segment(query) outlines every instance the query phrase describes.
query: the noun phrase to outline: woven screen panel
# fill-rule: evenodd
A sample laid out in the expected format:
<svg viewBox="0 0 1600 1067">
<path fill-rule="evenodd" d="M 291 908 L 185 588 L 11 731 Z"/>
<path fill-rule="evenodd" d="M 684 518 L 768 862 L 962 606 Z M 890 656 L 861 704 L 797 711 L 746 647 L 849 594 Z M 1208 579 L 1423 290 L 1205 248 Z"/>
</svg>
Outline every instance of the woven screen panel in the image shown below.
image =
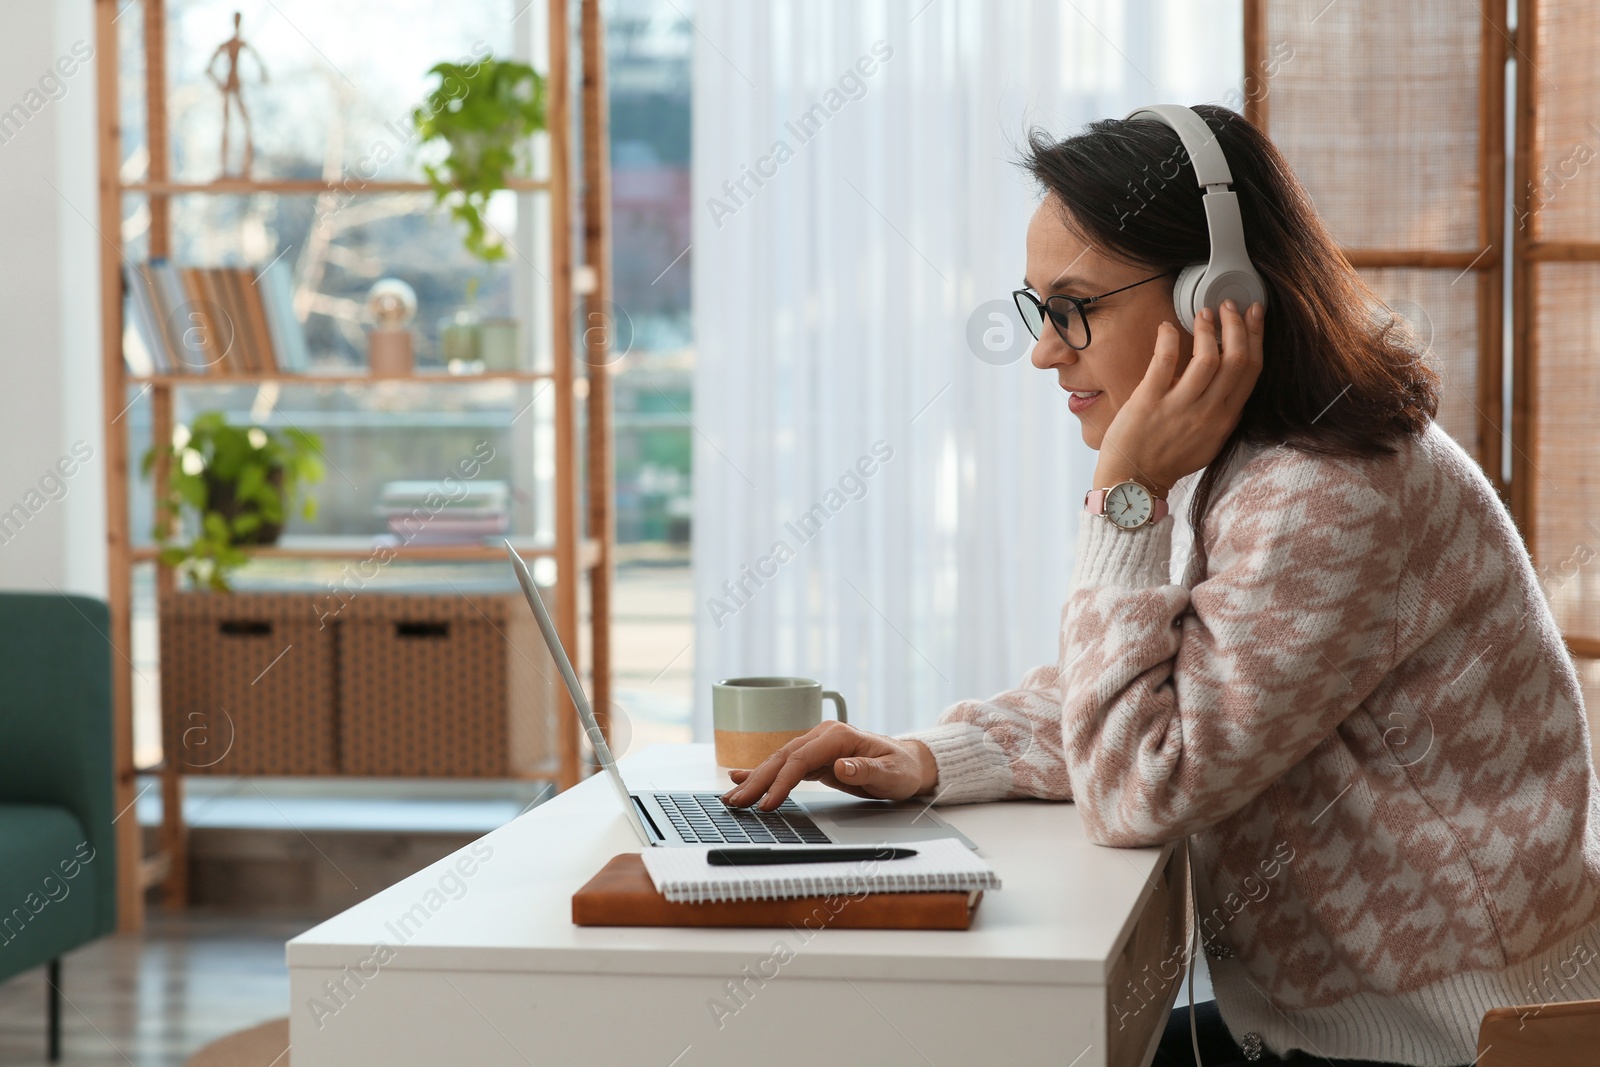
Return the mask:
<svg viewBox="0 0 1600 1067">
<path fill-rule="evenodd" d="M 1429 349 L 1431 359 L 1444 380 L 1436 422 L 1470 453 L 1480 455 L 1481 436 L 1477 395 L 1480 342 L 1477 314 L 1478 298 L 1475 277 L 1455 269 L 1369 268 L 1360 272 L 1369 285 L 1395 312 L 1409 320 Z"/>
<path fill-rule="evenodd" d="M 1265 60 L 1273 74 L 1265 83 L 1268 132 L 1288 160 L 1336 238 L 1348 249 L 1479 251 L 1479 78 L 1481 17 L 1476 6 L 1453 0 L 1418 0 L 1403 4 L 1366 0 L 1266 0 Z"/>
<path fill-rule="evenodd" d="M 1600 44 L 1600 7 L 1591 0 L 1538 3 L 1535 67 L 1532 74 L 1537 105 L 1534 151 L 1529 177 L 1532 188 L 1531 219 L 1534 237 L 1541 240 L 1600 241 L 1600 127 L 1595 104 L 1600 101 L 1600 65 L 1595 61 Z"/>
<path fill-rule="evenodd" d="M 1574 657 L 1574 661 L 1582 690 L 1587 719 L 1591 736 L 1591 750 L 1595 764 L 1600 767 L 1600 717 L 1600 674 L 1600 660 L 1578 658 Z"/>
<path fill-rule="evenodd" d="M 1600 263 L 1540 263 L 1532 265 L 1536 331 L 1534 446 L 1532 451 L 1533 553 L 1558 622 L 1569 637 L 1600 638 L 1600 305 L 1594 297 L 1600 289 Z"/>
</svg>

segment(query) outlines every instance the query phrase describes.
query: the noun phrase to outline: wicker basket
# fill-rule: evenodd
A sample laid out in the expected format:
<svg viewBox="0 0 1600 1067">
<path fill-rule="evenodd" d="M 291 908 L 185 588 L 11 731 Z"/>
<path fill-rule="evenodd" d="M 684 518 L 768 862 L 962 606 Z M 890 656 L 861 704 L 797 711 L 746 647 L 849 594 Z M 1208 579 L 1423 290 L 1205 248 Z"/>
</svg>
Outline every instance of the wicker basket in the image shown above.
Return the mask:
<svg viewBox="0 0 1600 1067">
<path fill-rule="evenodd" d="M 334 630 L 320 626 L 317 608 L 323 597 L 312 593 L 181 593 L 160 598 L 161 694 L 165 756 L 185 774 L 262 775 L 322 775 L 338 773 L 336 651 Z"/>
<path fill-rule="evenodd" d="M 520 595 L 433 595 L 372 593 L 353 598 L 340 613 L 339 728 L 342 772 L 350 775 L 485 777 L 525 776 L 535 773 L 555 751 L 556 670 L 538 634 L 532 613 Z"/>
</svg>

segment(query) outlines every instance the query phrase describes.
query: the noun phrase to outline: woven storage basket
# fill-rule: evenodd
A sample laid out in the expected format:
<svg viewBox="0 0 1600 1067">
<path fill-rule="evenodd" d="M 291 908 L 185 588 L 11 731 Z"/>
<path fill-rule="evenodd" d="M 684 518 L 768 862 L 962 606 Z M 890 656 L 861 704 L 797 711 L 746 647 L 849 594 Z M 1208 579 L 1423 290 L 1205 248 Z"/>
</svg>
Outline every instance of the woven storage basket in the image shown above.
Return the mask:
<svg viewBox="0 0 1600 1067">
<path fill-rule="evenodd" d="M 339 771 L 336 732 L 336 654 L 334 630 L 319 625 L 318 605 L 324 597 L 315 593 L 237 593 L 179 592 L 160 598 L 161 700 L 165 754 L 185 774 L 258 775 L 326 775 Z"/>
<path fill-rule="evenodd" d="M 553 722 L 556 671 L 537 632 L 531 610 L 520 595 L 436 595 L 372 593 L 353 598 L 340 613 L 339 717 L 342 772 L 350 775 L 488 777 L 532 775 L 555 750 Z"/>
</svg>

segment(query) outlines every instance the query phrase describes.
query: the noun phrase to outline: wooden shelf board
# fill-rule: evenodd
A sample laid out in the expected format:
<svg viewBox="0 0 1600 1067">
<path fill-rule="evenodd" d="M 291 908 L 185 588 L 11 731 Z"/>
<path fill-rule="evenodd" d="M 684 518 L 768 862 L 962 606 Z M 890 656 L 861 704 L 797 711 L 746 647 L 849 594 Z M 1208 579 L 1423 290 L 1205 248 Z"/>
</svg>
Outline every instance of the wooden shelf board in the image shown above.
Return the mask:
<svg viewBox="0 0 1600 1067">
<path fill-rule="evenodd" d="M 334 539 L 317 539 L 318 543 L 292 544 L 247 548 L 246 552 L 254 559 L 365 560 L 384 547 L 391 548 L 397 562 L 457 562 L 500 561 L 505 559 L 504 547 L 488 544 L 473 544 L 384 546 L 381 542 L 360 538 Z M 598 541 L 588 537 L 582 542 L 579 553 L 579 565 L 586 570 L 595 566 L 601 556 Z M 555 546 L 547 544 L 534 545 L 513 540 L 518 552 L 527 558 L 552 557 L 556 554 Z M 160 549 L 144 546 L 132 548 L 130 554 L 133 562 L 152 562 L 158 560 Z M 341 539 L 349 544 L 331 543 Z"/>
<path fill-rule="evenodd" d="M 511 773 L 483 776 L 421 775 L 417 776 L 361 775 L 348 774 L 336 771 L 323 774 L 299 774 L 281 773 L 226 775 L 187 772 L 181 762 L 173 766 L 173 773 L 185 777 L 215 781 L 219 778 L 268 779 L 307 782 L 337 781 L 341 783 L 371 781 L 484 782 L 554 782 L 561 771 L 559 755 L 552 754 L 522 773 Z M 601 769 L 595 765 L 585 765 L 584 772 L 589 775 Z"/>
<path fill-rule="evenodd" d="M 248 375 L 165 374 L 139 377 L 129 376 L 125 378 L 126 384 L 136 386 L 148 384 L 157 387 L 221 387 L 240 386 L 272 382 L 304 386 L 391 383 L 426 385 L 452 385 L 493 381 L 532 382 L 550 380 L 553 376 L 552 372 L 530 371 L 486 371 L 482 373 L 455 375 L 441 373 L 404 376 L 376 376 L 368 374 L 307 374 L 285 373 Z"/>
<path fill-rule="evenodd" d="M 385 193 L 432 193 L 432 187 L 422 181 L 363 181 L 357 177 L 345 180 L 291 179 L 231 180 L 204 182 L 151 181 L 120 184 L 119 191 L 126 194 L 143 194 L 155 196 L 190 195 L 244 195 L 263 194 L 316 195 L 334 193 L 349 195 Z M 551 184 L 545 179 L 513 178 L 507 181 L 506 188 L 515 192 L 547 192 Z"/>
</svg>

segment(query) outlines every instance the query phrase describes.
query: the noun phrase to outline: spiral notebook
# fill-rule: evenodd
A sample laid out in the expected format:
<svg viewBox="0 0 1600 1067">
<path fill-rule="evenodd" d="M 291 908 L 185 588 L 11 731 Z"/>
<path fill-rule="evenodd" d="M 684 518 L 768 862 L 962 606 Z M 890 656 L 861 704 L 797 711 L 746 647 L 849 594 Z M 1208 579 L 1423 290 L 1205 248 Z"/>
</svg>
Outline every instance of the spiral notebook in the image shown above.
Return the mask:
<svg viewBox="0 0 1600 1067">
<path fill-rule="evenodd" d="M 706 859 L 709 851 L 722 845 L 646 849 L 640 855 L 654 885 L 669 903 L 695 903 L 868 893 L 977 891 L 1002 887 L 998 873 L 957 838 L 940 838 L 911 842 L 918 855 L 904 859 L 741 866 L 711 866 Z"/>
</svg>

